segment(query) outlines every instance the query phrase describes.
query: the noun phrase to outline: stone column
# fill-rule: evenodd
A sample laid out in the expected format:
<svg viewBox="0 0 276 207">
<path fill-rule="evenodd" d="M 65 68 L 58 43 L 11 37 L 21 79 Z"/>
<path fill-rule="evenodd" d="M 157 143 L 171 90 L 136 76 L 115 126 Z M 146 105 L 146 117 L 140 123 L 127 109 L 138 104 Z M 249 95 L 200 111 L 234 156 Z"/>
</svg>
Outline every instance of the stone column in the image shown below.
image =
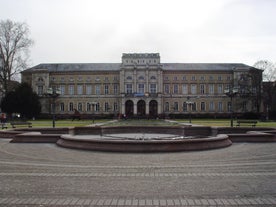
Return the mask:
<svg viewBox="0 0 276 207">
<path fill-rule="evenodd" d="M 157 103 L 158 108 L 157 112 L 158 110 L 158 114 L 162 114 L 163 108 L 162 110 L 163 105 L 162 107 L 162 101 L 160 97 L 157 101 L 158 105 Z"/>
<path fill-rule="evenodd" d="M 136 115 L 137 115 L 137 100 L 133 100 L 133 111 L 134 109 L 133 114 Z"/>
<path fill-rule="evenodd" d="M 149 100 L 146 100 L 145 103 L 145 109 L 146 115 L 149 115 Z"/>
<path fill-rule="evenodd" d="M 125 114 L 125 98 L 123 98 L 121 103 L 121 107 L 120 112 L 121 114 Z"/>
</svg>

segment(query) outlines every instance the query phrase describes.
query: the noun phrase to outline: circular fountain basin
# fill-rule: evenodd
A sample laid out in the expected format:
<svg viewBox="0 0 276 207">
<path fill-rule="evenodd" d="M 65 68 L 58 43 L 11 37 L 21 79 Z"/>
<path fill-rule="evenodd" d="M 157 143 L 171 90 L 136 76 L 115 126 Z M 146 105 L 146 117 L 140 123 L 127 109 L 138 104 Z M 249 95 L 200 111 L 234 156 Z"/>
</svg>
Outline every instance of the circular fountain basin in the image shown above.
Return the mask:
<svg viewBox="0 0 276 207">
<path fill-rule="evenodd" d="M 88 128 L 77 128 L 70 134 L 62 135 L 60 139 L 57 142 L 58 145 L 63 147 L 81 149 L 99 151 L 126 152 L 173 152 L 180 151 L 203 150 L 221 148 L 230 146 L 232 143 L 228 136 L 224 134 L 215 135 L 215 136 L 206 135 L 206 127 L 203 129 L 204 133 L 199 133 L 191 136 L 191 128 L 187 129 L 184 127 L 168 127 L 164 128 L 156 127 L 147 127 L 142 130 L 139 128 L 115 128 L 101 127 L 96 129 Z M 195 130 L 199 130 L 199 128 L 195 128 Z"/>
</svg>

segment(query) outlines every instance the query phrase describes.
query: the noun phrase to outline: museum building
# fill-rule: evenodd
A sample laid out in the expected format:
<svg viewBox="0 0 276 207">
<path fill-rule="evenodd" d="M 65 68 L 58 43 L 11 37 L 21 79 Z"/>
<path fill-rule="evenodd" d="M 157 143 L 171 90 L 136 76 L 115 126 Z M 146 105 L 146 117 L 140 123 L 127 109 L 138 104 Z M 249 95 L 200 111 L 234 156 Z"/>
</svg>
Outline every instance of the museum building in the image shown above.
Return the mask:
<svg viewBox="0 0 276 207">
<path fill-rule="evenodd" d="M 35 92 L 41 97 L 42 110 L 42 114 L 48 114 L 55 113 L 60 116 L 66 117 L 72 115 L 76 109 L 84 116 L 116 116 L 119 114 L 124 114 L 129 117 L 152 117 L 174 115 L 186 115 L 191 114 L 224 116 L 228 114 L 233 110 L 236 113 L 259 112 L 261 105 L 260 93 L 261 95 L 262 70 L 240 63 L 161 63 L 159 53 L 123 53 L 122 58 L 120 63 L 87 63 L 73 64 L 69 63 L 47 64 L 40 64 L 30 68 L 22 72 L 22 82 L 26 82 L 30 84 Z"/>
</svg>

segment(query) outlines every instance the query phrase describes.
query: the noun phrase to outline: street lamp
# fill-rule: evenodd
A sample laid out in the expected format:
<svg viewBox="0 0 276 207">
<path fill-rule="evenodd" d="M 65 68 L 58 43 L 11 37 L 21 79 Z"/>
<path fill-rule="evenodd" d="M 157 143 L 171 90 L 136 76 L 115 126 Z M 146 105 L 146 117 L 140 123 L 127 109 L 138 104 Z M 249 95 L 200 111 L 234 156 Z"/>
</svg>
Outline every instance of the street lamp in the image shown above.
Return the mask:
<svg viewBox="0 0 276 207">
<path fill-rule="evenodd" d="M 52 112 L 52 125 L 54 129 L 55 127 L 55 103 L 56 99 L 61 93 L 59 89 L 57 88 L 48 88 L 46 94 L 48 96 L 52 98 L 53 99 Z"/>
<path fill-rule="evenodd" d="M 189 99 L 191 98 L 189 97 L 187 97 L 187 101 L 185 102 L 188 106 L 189 104 L 189 110 L 190 108 L 189 113 L 189 123 L 193 122 L 191 121 L 191 117 L 192 105 L 195 103 Z"/>
<path fill-rule="evenodd" d="M 230 119 L 231 117 L 231 121 L 230 124 L 231 122 L 231 127 L 233 127 L 233 97 L 237 95 L 238 93 L 238 89 L 236 88 L 231 88 L 224 90 L 224 93 L 229 97 L 230 97 L 231 104 L 230 109 L 231 115 Z"/>
</svg>

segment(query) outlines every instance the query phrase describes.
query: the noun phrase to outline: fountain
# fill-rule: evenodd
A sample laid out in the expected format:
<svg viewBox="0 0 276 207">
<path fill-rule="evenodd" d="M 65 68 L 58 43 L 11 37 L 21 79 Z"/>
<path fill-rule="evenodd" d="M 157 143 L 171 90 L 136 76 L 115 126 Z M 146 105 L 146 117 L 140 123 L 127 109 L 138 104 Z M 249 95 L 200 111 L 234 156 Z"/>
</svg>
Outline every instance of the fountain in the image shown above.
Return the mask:
<svg viewBox="0 0 276 207">
<path fill-rule="evenodd" d="M 92 126 L 84 127 L 62 128 L 25 128 L 5 130 L 0 131 L 0 137 L 12 139 L 11 142 L 16 143 L 55 143 L 61 147 L 98 151 L 125 152 L 173 152 L 180 151 L 205 150 L 221 148 L 230 146 L 234 142 L 276 142 L 276 132 L 275 128 L 270 128 L 230 127 L 219 127 L 197 126 L 186 125 L 168 126 L 139 126 Z"/>
<path fill-rule="evenodd" d="M 223 134 L 215 135 L 212 136 L 212 131 L 211 127 L 203 127 L 179 126 L 175 127 L 167 126 L 123 126 L 119 126 L 115 127 L 76 127 L 69 132 L 71 133 L 62 136 L 57 142 L 58 145 L 64 147 L 82 149 L 90 150 L 107 151 L 134 152 L 168 152 L 179 151 L 212 149 L 230 146 L 232 143 L 228 136 Z"/>
</svg>

